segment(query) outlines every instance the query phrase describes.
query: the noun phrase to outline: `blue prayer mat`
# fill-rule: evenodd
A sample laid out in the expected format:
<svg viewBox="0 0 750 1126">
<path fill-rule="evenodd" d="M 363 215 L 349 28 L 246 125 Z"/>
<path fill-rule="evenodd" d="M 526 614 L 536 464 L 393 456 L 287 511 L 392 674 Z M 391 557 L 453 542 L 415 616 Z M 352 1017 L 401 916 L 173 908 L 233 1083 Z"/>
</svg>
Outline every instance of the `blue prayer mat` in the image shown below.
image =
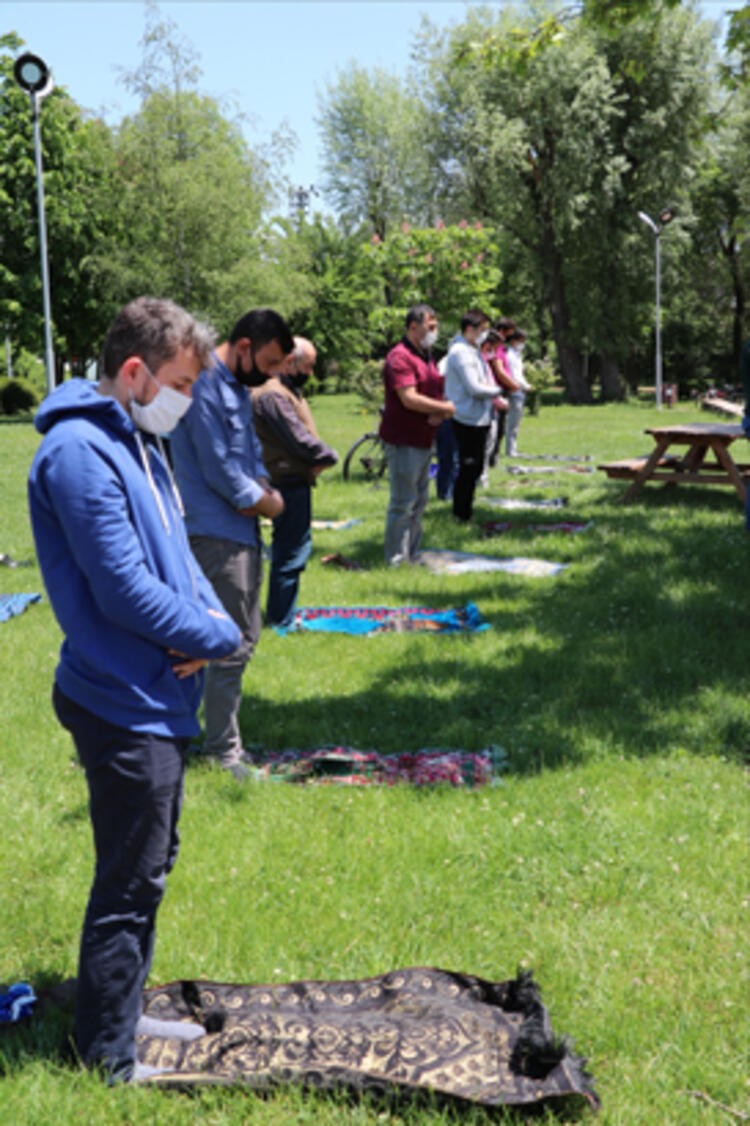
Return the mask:
<svg viewBox="0 0 750 1126">
<path fill-rule="evenodd" d="M 464 608 L 440 610 L 423 607 L 328 607 L 302 608 L 297 611 L 291 625 L 287 629 L 276 627 L 279 633 L 310 631 L 345 633 L 356 635 L 391 632 L 478 632 L 489 628 L 474 603 L 467 603 Z"/>
<path fill-rule="evenodd" d="M 38 593 L 19 593 L 17 594 L 6 594 L 0 595 L 0 622 L 4 622 L 15 616 L 20 614 L 32 603 L 40 601 L 42 595 Z"/>
</svg>

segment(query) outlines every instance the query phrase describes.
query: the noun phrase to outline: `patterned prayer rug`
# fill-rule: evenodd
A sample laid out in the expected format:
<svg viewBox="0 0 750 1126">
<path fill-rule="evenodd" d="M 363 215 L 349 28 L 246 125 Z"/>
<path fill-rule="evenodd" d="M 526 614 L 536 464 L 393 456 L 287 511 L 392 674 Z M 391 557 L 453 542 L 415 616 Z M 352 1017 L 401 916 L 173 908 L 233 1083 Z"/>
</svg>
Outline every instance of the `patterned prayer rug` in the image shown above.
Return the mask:
<svg viewBox="0 0 750 1126">
<path fill-rule="evenodd" d="M 278 1084 L 299 1083 L 316 1088 L 405 1095 L 423 1092 L 489 1106 L 508 1105 L 531 1106 L 564 1100 L 600 1105 L 582 1059 L 572 1054 L 568 1044 L 554 1036 L 548 1014 L 529 972 L 512 980 L 494 983 L 473 976 L 430 968 L 413 968 L 355 981 L 307 981 L 269 985 L 238 985 L 199 981 L 179 981 L 144 991 L 144 1013 L 149 1034 L 137 1036 L 138 1064 L 150 1084 L 183 1088 L 211 1084 L 244 1084 L 256 1090 L 267 1090 Z M 158 1034 L 159 1024 L 154 1022 L 176 1022 Z"/>
<path fill-rule="evenodd" d="M 355 518 L 334 520 L 318 519 L 314 519 L 310 522 L 313 530 L 333 530 L 337 531 L 346 530 L 361 523 L 361 519 Z"/>
<path fill-rule="evenodd" d="M 482 533 L 486 537 L 491 537 L 512 531 L 529 531 L 535 533 L 555 532 L 564 533 L 579 533 L 592 528 L 593 521 L 568 521 L 549 523 L 522 524 L 515 521 L 486 521 L 481 524 Z"/>
<path fill-rule="evenodd" d="M 510 510 L 555 509 L 565 507 L 568 503 L 567 498 L 559 497 L 546 499 L 529 499 L 502 497 L 483 497 L 484 502 L 493 507 Z"/>
<path fill-rule="evenodd" d="M 587 474 L 593 474 L 596 470 L 592 467 L 578 465 L 561 467 L 557 466 L 536 466 L 506 465 L 506 471 L 512 474 L 519 475 L 548 474 L 570 473 Z"/>
<path fill-rule="evenodd" d="M 447 633 L 484 631 L 489 628 L 474 603 L 468 603 L 463 608 L 440 610 L 423 607 L 312 607 L 298 609 L 290 627 L 275 627 L 278 633 L 312 631 L 344 633 L 355 635 L 379 633 L 422 632 Z"/>
<path fill-rule="evenodd" d="M 16 594 L 6 594 L 0 595 L 0 622 L 4 622 L 15 616 L 20 615 L 29 605 L 41 600 L 41 594 L 37 593 L 18 593 Z"/>
<path fill-rule="evenodd" d="M 500 783 L 500 775 L 507 769 L 507 754 L 498 745 L 491 745 L 476 753 L 444 748 L 432 748 L 389 754 L 338 746 L 309 750 L 289 749 L 275 753 L 258 747 L 253 749 L 254 777 L 258 780 L 281 780 L 298 783 L 359 786 L 408 784 L 419 787 L 440 784 L 473 788 Z"/>
<path fill-rule="evenodd" d="M 362 571 L 367 569 L 364 565 L 337 552 L 324 555 L 321 558 L 321 564 L 338 567 L 344 570 L 355 571 Z"/>
<path fill-rule="evenodd" d="M 439 574 L 456 574 L 494 572 L 504 572 L 532 577 L 546 577 L 558 574 L 565 569 L 567 565 L 543 560 L 523 557 L 501 558 L 449 550 L 429 550 L 419 553 L 416 561 L 432 572 Z"/>
<path fill-rule="evenodd" d="M 523 454 L 519 453 L 513 456 L 518 460 L 535 460 L 552 461 L 575 462 L 587 462 L 592 460 L 592 455 L 571 455 L 549 454 Z"/>
</svg>

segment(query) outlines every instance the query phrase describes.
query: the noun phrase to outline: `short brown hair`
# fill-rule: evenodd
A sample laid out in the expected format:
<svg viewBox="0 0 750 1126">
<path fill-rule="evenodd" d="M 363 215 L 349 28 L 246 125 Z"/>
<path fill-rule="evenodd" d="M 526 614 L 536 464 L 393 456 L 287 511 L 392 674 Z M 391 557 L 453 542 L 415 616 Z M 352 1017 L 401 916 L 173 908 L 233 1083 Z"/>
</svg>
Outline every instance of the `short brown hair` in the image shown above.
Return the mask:
<svg viewBox="0 0 750 1126">
<path fill-rule="evenodd" d="M 199 360 L 202 368 L 208 366 L 214 342 L 213 331 L 171 300 L 142 296 L 132 301 L 122 308 L 111 323 L 101 351 L 99 366 L 99 375 L 113 379 L 128 356 L 139 355 L 153 372 L 173 358 L 180 348 L 190 348 Z"/>
</svg>

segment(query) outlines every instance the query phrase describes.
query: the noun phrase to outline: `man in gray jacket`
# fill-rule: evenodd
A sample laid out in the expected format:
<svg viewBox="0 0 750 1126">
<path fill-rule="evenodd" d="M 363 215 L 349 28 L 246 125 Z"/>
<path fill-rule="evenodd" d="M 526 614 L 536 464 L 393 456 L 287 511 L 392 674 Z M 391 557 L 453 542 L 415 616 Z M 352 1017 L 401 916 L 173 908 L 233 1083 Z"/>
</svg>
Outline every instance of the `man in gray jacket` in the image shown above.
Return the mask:
<svg viewBox="0 0 750 1126">
<path fill-rule="evenodd" d="M 490 321 L 485 312 L 472 308 L 461 317 L 461 331 L 450 347 L 445 372 L 445 396 L 454 403 L 455 411 L 452 421 L 458 449 L 459 467 L 453 490 L 453 514 L 456 520 L 467 523 L 471 518 L 476 483 L 482 472 L 486 439 L 490 424 L 493 402 L 499 398 L 499 389 L 482 357 L 480 349 L 488 333 Z"/>
</svg>

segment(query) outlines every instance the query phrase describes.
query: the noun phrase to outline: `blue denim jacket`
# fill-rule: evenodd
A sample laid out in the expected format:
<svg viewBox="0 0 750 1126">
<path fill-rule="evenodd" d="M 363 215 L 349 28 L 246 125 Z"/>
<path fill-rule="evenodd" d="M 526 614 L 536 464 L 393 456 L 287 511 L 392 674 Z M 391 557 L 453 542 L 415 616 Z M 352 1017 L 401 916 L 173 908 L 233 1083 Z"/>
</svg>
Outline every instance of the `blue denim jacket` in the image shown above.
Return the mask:
<svg viewBox="0 0 750 1126">
<path fill-rule="evenodd" d="M 191 406 L 171 436 L 171 446 L 175 473 L 182 496 L 188 533 L 222 539 L 253 546 L 260 542 L 257 518 L 244 516 L 238 510 L 255 506 L 265 491 L 258 478 L 268 479 L 268 473 L 263 463 L 260 443 L 255 432 L 250 394 L 235 378 L 223 362 L 214 355 L 214 366 L 202 372 L 193 389 Z"/>
</svg>

